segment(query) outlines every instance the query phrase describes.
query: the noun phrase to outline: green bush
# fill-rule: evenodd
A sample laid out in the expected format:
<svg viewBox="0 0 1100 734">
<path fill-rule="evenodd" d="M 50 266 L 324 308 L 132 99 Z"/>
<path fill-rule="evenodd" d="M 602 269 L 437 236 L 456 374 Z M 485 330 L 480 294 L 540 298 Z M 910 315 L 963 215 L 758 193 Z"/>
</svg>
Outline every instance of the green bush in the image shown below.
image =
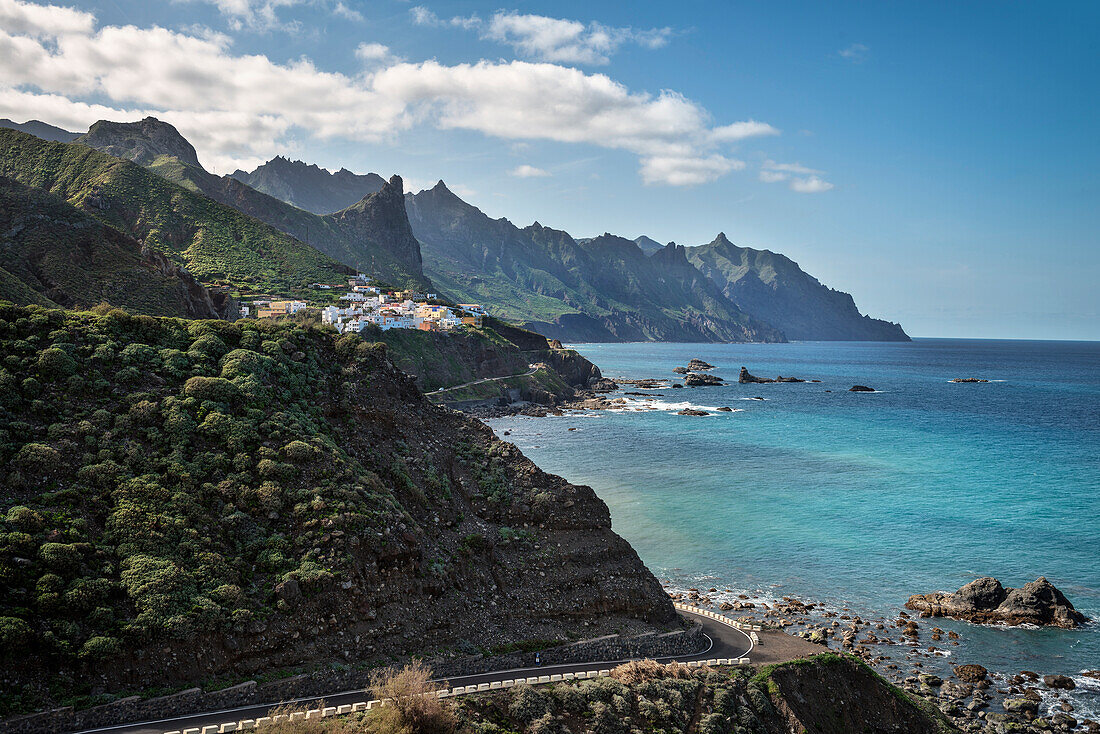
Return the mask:
<svg viewBox="0 0 1100 734">
<path fill-rule="evenodd" d="M 101 661 L 121 653 L 121 647 L 120 642 L 116 638 L 105 636 L 96 636 L 87 640 L 81 648 L 79 655 L 82 659 L 94 662 Z"/>
<path fill-rule="evenodd" d="M 318 450 L 306 442 L 299 440 L 293 440 L 283 447 L 284 454 L 288 459 L 297 463 L 304 463 L 312 460 L 318 455 Z"/>
<path fill-rule="evenodd" d="M 241 393 L 237 386 L 227 379 L 216 377 L 195 376 L 188 379 L 184 384 L 183 393 L 184 397 L 193 397 L 201 401 L 213 401 L 232 405 L 238 403 L 241 398 Z"/>
<path fill-rule="evenodd" d="M 6 514 L 6 521 L 14 527 L 22 531 L 33 532 L 42 528 L 45 524 L 45 520 L 41 514 L 30 508 L 22 505 L 17 505 L 10 508 Z"/>
<path fill-rule="evenodd" d="M 31 627 L 24 620 L 14 617 L 5 617 L 0 617 L 0 656 L 6 657 L 26 649 L 32 640 L 33 634 Z"/>
<path fill-rule="evenodd" d="M 39 373 L 44 379 L 57 380 L 68 377 L 76 371 L 77 365 L 75 361 L 66 351 L 54 347 L 44 350 L 39 356 L 37 365 Z"/>
<path fill-rule="evenodd" d="M 39 549 L 38 555 L 43 564 L 48 568 L 62 575 L 71 574 L 79 568 L 83 556 L 75 545 L 52 542 L 46 542 Z"/>
</svg>

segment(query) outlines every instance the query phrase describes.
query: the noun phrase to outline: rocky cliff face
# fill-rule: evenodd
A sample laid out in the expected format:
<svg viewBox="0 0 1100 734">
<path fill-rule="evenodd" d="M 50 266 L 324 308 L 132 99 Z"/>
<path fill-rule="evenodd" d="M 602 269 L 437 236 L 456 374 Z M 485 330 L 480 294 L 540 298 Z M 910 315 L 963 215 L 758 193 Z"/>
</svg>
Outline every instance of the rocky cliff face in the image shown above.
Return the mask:
<svg viewBox="0 0 1100 734">
<path fill-rule="evenodd" d="M 545 473 L 480 423 L 426 402 L 411 379 L 387 360 L 385 347 L 285 323 L 184 321 L 54 311 L 37 315 L 12 307 L 0 312 L 0 422 L 3 501 L 0 540 L 0 615 L 5 642 L 0 687 L 4 706 L 47 707 L 83 681 L 95 693 L 192 682 L 220 676 L 252 676 L 294 666 L 381 661 L 413 653 L 444 659 L 521 641 L 587 639 L 617 630 L 639 632 L 675 623 L 668 597 L 628 544 L 612 532 L 607 508 L 590 489 Z"/>
<path fill-rule="evenodd" d="M 372 241 L 391 256 L 417 272 L 422 271 L 422 258 L 418 241 L 414 235 L 406 213 L 402 178 L 395 173 L 380 190 L 365 197 L 357 203 L 332 215 L 335 222 L 355 237 Z"/>
<path fill-rule="evenodd" d="M 278 156 L 250 172 L 239 170 L 230 175 L 257 190 L 300 208 L 321 215 L 331 213 L 347 208 L 367 196 L 380 190 L 385 185 L 385 179 L 374 173 L 359 175 L 342 168 L 334 173 L 314 165 Z"/>
<path fill-rule="evenodd" d="M 129 159 L 140 165 L 148 166 L 162 156 L 169 156 L 177 159 L 185 165 L 201 169 L 195 148 L 181 135 L 175 127 L 154 117 L 148 117 L 133 123 L 123 123 L 100 120 L 93 124 L 88 132 L 72 141 L 100 150 L 116 157 Z"/>
<path fill-rule="evenodd" d="M 822 284 L 787 257 L 770 251 L 739 247 L 730 242 L 724 233 L 720 233 L 712 243 L 687 250 L 690 262 L 715 283 L 726 296 L 745 311 L 781 330 L 791 340 L 842 340 L 909 341 L 900 325 L 861 315 L 849 294 L 834 290 Z"/>
</svg>

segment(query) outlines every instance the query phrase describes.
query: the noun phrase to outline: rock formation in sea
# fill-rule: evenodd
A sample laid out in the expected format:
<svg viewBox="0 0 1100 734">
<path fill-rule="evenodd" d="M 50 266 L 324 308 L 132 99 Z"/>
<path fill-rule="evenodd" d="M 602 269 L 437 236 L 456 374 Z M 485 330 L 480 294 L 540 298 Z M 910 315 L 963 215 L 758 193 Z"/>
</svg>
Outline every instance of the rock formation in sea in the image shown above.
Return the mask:
<svg viewBox="0 0 1100 734">
<path fill-rule="evenodd" d="M 1043 576 L 1019 588 L 1003 587 L 996 578 L 984 577 L 966 584 L 954 593 L 935 592 L 911 596 L 905 605 L 909 609 L 920 612 L 924 616 L 944 616 L 979 623 L 1003 623 L 1013 625 L 1028 624 L 1074 628 L 1088 621 L 1059 590 Z"/>
<path fill-rule="evenodd" d="M 724 380 L 721 378 L 713 375 L 688 373 L 684 379 L 684 384 L 689 387 L 704 386 L 714 386 L 723 384 Z"/>
</svg>

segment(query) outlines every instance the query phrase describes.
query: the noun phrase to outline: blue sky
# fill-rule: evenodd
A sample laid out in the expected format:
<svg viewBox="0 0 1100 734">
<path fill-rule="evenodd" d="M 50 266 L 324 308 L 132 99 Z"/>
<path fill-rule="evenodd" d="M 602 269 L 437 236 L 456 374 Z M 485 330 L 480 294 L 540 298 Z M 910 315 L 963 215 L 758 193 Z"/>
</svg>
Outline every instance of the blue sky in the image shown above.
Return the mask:
<svg viewBox="0 0 1100 734">
<path fill-rule="evenodd" d="M 402 174 L 414 191 L 441 179 L 485 212 L 524 224 L 536 220 L 583 237 L 605 232 L 699 245 L 722 231 L 739 244 L 783 252 L 830 286 L 851 292 L 864 313 L 901 322 L 912 335 L 1100 339 L 1100 230 L 1099 55 L 1090 47 L 1100 16 L 1098 3 L 930 3 L 702 2 L 629 4 L 602 2 L 439 3 L 391 0 L 223 0 L 40 2 L 0 0 L 0 117 L 41 119 L 76 130 L 100 118 L 126 120 L 152 113 L 175 124 L 195 144 L 205 165 L 223 174 L 281 153 L 333 168 Z"/>
</svg>

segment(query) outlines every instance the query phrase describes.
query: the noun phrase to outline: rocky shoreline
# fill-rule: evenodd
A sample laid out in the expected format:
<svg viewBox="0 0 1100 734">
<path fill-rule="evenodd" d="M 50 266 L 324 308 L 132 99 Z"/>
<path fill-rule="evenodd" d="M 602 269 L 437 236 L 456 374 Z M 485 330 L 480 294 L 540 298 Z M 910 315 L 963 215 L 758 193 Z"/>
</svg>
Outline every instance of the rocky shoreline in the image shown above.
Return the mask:
<svg viewBox="0 0 1100 734">
<path fill-rule="evenodd" d="M 715 587 L 676 589 L 664 584 L 672 599 L 721 612 L 732 618 L 782 631 L 828 648 L 854 654 L 896 685 L 935 704 L 960 730 L 972 732 L 1100 732 L 1100 721 L 1073 716 L 1075 707 L 1069 693 L 1078 687 L 1073 678 L 1060 674 L 1042 674 L 1026 670 L 1013 674 L 991 671 L 980 665 L 961 661 L 955 664 L 948 663 L 963 637 L 956 631 L 948 631 L 901 610 L 896 617 L 863 617 L 848 607 L 833 609 L 820 603 L 787 596 L 775 599 Z M 1083 676 L 1100 680 L 1100 670 L 1084 671 Z"/>
</svg>

